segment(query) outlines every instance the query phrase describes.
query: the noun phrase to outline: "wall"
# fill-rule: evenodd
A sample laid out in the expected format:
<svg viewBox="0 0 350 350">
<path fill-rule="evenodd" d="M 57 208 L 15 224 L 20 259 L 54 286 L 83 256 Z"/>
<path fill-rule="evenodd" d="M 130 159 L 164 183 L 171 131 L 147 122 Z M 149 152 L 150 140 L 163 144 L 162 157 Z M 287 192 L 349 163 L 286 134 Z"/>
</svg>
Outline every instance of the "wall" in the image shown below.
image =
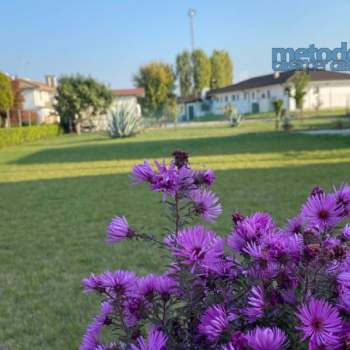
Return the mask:
<svg viewBox="0 0 350 350">
<path fill-rule="evenodd" d="M 284 107 L 287 108 L 289 107 L 289 98 L 287 94 L 286 94 L 282 85 L 271 85 L 271 86 L 230 92 L 217 94 L 213 98 L 213 114 L 222 114 L 224 109 L 228 105 L 232 105 L 236 107 L 238 111 L 242 114 L 253 113 L 253 103 L 256 103 L 259 107 L 259 112 L 268 112 L 273 111 L 273 101 L 277 99 L 282 99 L 284 102 Z"/>
</svg>

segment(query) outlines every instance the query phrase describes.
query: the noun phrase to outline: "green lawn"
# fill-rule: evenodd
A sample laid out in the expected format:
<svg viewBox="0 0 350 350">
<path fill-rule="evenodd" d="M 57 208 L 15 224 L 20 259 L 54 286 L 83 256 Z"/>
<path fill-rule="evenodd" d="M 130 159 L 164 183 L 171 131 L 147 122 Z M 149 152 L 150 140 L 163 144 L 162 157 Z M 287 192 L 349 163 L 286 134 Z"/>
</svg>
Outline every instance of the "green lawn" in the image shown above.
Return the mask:
<svg viewBox="0 0 350 350">
<path fill-rule="evenodd" d="M 205 165 L 216 169 L 217 181 L 214 189 L 221 197 L 225 210 L 214 229 L 226 236 L 230 230 L 230 211 L 238 209 L 247 214 L 257 210 L 272 212 L 278 222 L 282 225 L 287 218 L 294 215 L 312 187 L 317 184 L 329 189 L 332 185 L 350 181 L 350 137 L 311 136 L 294 133 L 273 132 L 273 122 L 246 122 L 238 129 L 220 126 L 149 130 L 133 139 L 112 140 L 102 135 L 64 136 L 49 140 L 0 150 L 0 278 L 0 348 L 21 350 L 46 349 L 54 350 L 77 349 L 82 335 L 91 315 L 97 310 L 97 298 L 83 294 L 80 281 L 92 271 L 99 272 L 109 269 L 134 269 L 142 274 L 152 271 L 162 272 L 165 262 L 153 249 L 138 243 L 109 246 L 105 244 L 105 228 L 114 214 L 126 214 L 132 223 L 155 229 L 155 234 L 160 234 L 160 228 L 164 222 L 158 195 L 150 193 L 143 187 L 131 188 L 128 176 L 133 164 L 142 160 L 166 157 L 176 148 L 186 149 L 191 155 L 193 165 L 199 168 Z M 334 127 L 335 119 L 322 119 L 295 123 L 295 129 Z"/>
</svg>

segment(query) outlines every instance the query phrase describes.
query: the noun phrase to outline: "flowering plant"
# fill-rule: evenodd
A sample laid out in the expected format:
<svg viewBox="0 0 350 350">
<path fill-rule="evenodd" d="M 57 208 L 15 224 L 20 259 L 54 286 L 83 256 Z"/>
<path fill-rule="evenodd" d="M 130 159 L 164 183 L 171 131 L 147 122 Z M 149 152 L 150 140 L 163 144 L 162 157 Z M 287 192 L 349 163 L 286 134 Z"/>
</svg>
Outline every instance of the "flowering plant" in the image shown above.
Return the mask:
<svg viewBox="0 0 350 350">
<path fill-rule="evenodd" d="M 132 272 L 124 271 L 105 272 L 98 275 L 92 275 L 82 281 L 86 292 L 95 292 L 101 295 L 100 313 L 92 320 L 82 341 L 80 350 L 156 350 L 193 349 L 245 350 L 315 349 L 350 349 L 350 226 L 345 222 L 350 216 L 350 186 L 344 185 L 329 194 L 319 187 L 314 188 L 297 216 L 288 221 L 285 227 L 278 228 L 269 214 L 258 212 L 249 216 L 244 216 L 236 211 L 232 216 L 232 230 L 226 240 L 200 224 L 189 226 L 197 216 L 210 223 L 214 222 L 222 210 L 219 200 L 209 189 L 216 179 L 212 170 L 194 170 L 189 166 L 188 155 L 184 152 L 176 151 L 170 164 L 155 162 L 155 169 L 147 161 L 134 167 L 132 175 L 135 184 L 148 183 L 151 191 L 163 193 L 163 204 L 170 209 L 172 228 L 162 241 L 130 225 L 125 217 L 115 217 L 107 229 L 107 242 L 113 244 L 125 240 L 147 240 L 170 252 L 168 270 L 162 275 L 149 274 L 141 277 Z"/>
</svg>

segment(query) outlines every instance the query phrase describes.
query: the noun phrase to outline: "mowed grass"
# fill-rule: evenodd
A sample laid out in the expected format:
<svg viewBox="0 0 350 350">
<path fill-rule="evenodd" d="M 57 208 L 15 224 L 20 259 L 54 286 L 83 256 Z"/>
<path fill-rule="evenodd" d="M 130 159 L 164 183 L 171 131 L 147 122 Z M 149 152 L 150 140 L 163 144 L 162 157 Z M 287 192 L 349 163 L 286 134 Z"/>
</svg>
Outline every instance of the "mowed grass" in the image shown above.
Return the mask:
<svg viewBox="0 0 350 350">
<path fill-rule="evenodd" d="M 118 246 L 106 246 L 105 241 L 105 228 L 114 215 L 126 215 L 131 223 L 145 227 L 159 236 L 165 223 L 159 194 L 149 193 L 145 187 L 130 187 L 129 174 L 133 164 L 144 159 L 158 159 L 166 157 L 175 149 L 186 149 L 190 154 L 194 167 L 208 166 L 216 170 L 217 180 L 214 189 L 220 196 L 225 210 L 214 228 L 221 236 L 230 233 L 230 212 L 238 209 L 247 215 L 257 210 L 271 212 L 279 224 L 283 225 L 288 217 L 295 215 L 312 187 L 318 184 L 330 190 L 332 185 L 350 181 L 350 138 L 338 136 L 311 136 L 295 133 L 273 132 L 274 124 L 247 122 L 237 129 L 220 126 L 149 130 L 133 139 L 111 140 L 103 135 L 65 136 L 45 141 L 0 150 L 0 348 L 21 350 L 38 349 L 77 349 L 89 319 L 98 308 L 97 297 L 82 294 L 80 281 L 91 272 L 119 269 L 135 270 L 141 274 L 164 271 L 166 262 L 154 248 L 140 243 L 122 243 Z M 335 120 L 307 120 L 294 125 L 298 129 L 335 127 Z"/>
</svg>

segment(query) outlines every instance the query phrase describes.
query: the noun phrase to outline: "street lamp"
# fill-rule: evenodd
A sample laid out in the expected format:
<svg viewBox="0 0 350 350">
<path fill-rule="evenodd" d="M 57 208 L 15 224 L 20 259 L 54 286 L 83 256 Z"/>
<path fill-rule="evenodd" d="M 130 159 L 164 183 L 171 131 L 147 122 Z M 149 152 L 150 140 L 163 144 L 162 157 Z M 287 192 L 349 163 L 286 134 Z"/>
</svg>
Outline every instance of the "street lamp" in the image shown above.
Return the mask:
<svg viewBox="0 0 350 350">
<path fill-rule="evenodd" d="M 192 53 L 194 50 L 194 27 L 193 18 L 196 14 L 196 10 L 194 9 L 190 9 L 188 10 L 188 14 L 190 21 L 190 27 L 191 41 L 191 45 Z"/>
</svg>

